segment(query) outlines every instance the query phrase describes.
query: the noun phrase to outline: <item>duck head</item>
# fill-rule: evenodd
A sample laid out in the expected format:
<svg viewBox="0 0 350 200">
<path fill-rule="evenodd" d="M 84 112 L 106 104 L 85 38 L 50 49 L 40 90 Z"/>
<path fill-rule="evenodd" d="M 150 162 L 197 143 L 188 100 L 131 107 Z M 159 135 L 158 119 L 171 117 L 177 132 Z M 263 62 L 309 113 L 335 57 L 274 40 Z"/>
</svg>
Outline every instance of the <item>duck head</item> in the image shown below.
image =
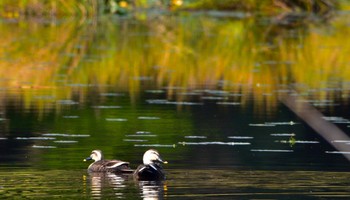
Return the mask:
<svg viewBox="0 0 350 200">
<path fill-rule="evenodd" d="M 144 165 L 156 164 L 158 165 L 162 163 L 166 164 L 168 163 L 167 161 L 163 161 L 158 152 L 159 151 L 157 151 L 153 149 L 149 149 L 151 150 L 147 150 L 144 154 L 143 157 L 143 161 Z"/>
<path fill-rule="evenodd" d="M 85 159 L 84 160 L 84 161 L 93 160 L 96 162 L 97 161 L 99 161 L 103 159 L 103 155 L 101 150 L 93 150 L 91 153 L 91 155 Z"/>
</svg>

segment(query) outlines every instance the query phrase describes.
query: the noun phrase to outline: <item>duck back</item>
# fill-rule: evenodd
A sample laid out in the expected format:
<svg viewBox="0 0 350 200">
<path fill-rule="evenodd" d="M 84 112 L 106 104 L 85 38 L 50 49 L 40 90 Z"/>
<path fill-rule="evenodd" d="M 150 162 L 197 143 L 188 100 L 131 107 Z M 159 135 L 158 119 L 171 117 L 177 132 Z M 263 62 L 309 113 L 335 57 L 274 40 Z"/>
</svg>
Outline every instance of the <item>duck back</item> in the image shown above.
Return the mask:
<svg viewBox="0 0 350 200">
<path fill-rule="evenodd" d="M 116 160 L 101 160 L 93 163 L 88 167 L 88 171 L 91 172 L 105 172 L 122 173 L 131 173 L 134 171 L 129 167 L 129 163 L 127 162 Z"/>
</svg>

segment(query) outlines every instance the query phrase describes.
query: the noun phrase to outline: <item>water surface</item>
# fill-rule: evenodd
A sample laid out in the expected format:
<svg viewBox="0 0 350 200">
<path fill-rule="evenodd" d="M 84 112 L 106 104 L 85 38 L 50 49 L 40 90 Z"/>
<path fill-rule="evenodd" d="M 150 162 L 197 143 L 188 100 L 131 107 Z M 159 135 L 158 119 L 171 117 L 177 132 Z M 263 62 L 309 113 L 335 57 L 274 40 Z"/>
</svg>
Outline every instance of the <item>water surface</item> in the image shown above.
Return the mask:
<svg viewBox="0 0 350 200">
<path fill-rule="evenodd" d="M 310 124 L 283 103 L 285 97 L 299 96 L 296 105 L 306 104 L 320 111 L 324 123 L 332 123 L 347 135 L 350 127 L 349 100 L 350 82 L 348 51 L 350 47 L 345 41 L 349 34 L 349 19 L 342 13 L 321 24 L 314 21 L 307 24 L 285 26 L 275 22 L 272 17 L 216 18 L 211 16 L 182 14 L 143 18 L 139 16 L 132 19 L 125 18 L 95 19 L 80 21 L 69 19 L 53 21 L 0 20 L 3 51 L 0 51 L 0 172 L 0 198 L 67 199 L 104 199 L 109 198 L 142 199 L 266 199 L 346 199 L 349 194 L 349 162 L 345 157 L 350 151 L 334 148 L 334 144 L 349 145 L 350 140 L 339 138 L 330 141 L 321 136 Z M 115 158 L 131 162 L 132 169 L 142 163 L 142 155 L 148 148 L 156 148 L 169 164 L 164 166 L 168 179 L 163 182 L 137 182 L 130 176 L 111 174 L 87 174 L 86 169 L 89 164 L 82 161 L 94 149 L 102 149 L 107 159 Z"/>
</svg>

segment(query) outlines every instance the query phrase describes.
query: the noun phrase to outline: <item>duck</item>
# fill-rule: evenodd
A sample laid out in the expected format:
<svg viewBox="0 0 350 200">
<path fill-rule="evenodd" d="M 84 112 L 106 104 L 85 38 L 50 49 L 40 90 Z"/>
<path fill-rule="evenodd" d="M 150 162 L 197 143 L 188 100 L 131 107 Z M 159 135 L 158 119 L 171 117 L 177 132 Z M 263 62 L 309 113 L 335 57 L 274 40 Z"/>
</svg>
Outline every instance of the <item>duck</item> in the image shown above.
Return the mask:
<svg viewBox="0 0 350 200">
<path fill-rule="evenodd" d="M 165 164 L 169 163 L 167 161 L 163 161 L 158 151 L 154 149 L 149 149 L 144 153 L 143 158 L 143 164 L 139 165 L 135 171 L 133 175 L 136 180 L 145 181 L 158 181 L 165 180 L 165 174 L 161 165 L 161 164 Z"/>
<path fill-rule="evenodd" d="M 87 172 L 104 172 L 123 173 L 133 173 L 133 171 L 129 166 L 129 162 L 127 162 L 119 160 L 105 160 L 104 158 L 101 150 L 93 150 L 90 156 L 84 159 L 84 161 L 94 160 L 94 162 L 90 164 L 87 170 L 89 171 Z"/>
</svg>

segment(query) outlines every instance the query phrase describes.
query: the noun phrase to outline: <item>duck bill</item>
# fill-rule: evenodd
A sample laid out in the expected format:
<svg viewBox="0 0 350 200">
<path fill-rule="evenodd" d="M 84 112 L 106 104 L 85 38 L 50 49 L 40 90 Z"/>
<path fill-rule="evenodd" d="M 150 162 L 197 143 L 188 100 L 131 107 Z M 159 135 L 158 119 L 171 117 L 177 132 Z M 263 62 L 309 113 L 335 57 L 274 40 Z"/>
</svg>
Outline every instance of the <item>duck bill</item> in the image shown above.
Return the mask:
<svg viewBox="0 0 350 200">
<path fill-rule="evenodd" d="M 164 161 L 160 158 L 158 158 L 158 162 L 165 164 L 169 164 L 168 163 L 167 161 Z"/>
<path fill-rule="evenodd" d="M 90 157 L 85 158 L 83 161 L 88 161 L 93 159 Z"/>
</svg>

